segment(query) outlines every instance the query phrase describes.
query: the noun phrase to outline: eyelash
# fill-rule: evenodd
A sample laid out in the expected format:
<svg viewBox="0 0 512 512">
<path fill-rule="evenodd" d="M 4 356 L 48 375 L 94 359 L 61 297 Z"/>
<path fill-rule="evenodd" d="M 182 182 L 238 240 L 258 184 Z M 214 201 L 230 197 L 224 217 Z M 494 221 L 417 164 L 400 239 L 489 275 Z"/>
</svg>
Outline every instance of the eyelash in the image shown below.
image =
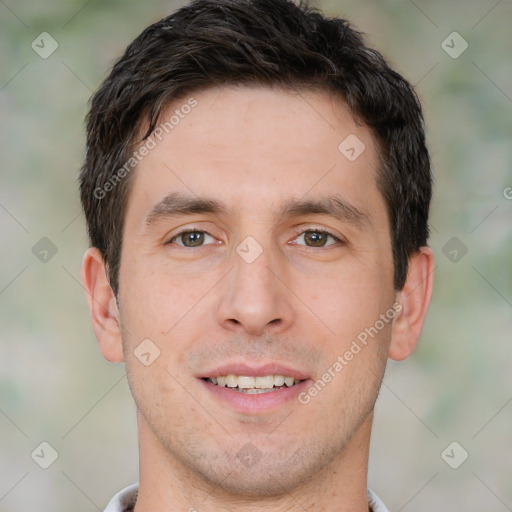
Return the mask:
<svg viewBox="0 0 512 512">
<path fill-rule="evenodd" d="M 334 241 L 343 244 L 345 242 L 330 232 L 324 229 L 318 228 L 311 228 L 309 227 L 298 232 L 293 236 L 295 236 L 294 240 L 300 236 L 308 232 L 321 233 L 330 236 Z M 197 229 L 193 228 L 188 228 L 174 235 L 167 243 L 168 244 L 174 243 L 174 240 L 187 233 L 204 233 L 214 238 L 213 235 L 202 229 Z M 175 244 L 184 248 L 189 249 L 196 248 L 194 247 L 188 247 L 183 245 Z M 327 247 L 334 244 L 328 244 L 330 245 L 317 247 L 318 248 L 322 248 Z M 204 245 L 213 245 L 211 244 L 204 244 L 196 247 L 204 247 Z M 314 246 L 310 246 L 304 245 L 304 247 L 315 248 Z"/>
<path fill-rule="evenodd" d="M 339 238 L 330 232 L 324 229 L 318 228 L 307 228 L 302 230 L 296 234 L 294 240 L 300 236 L 306 234 L 304 233 L 310 232 L 319 233 L 327 235 L 332 238 L 335 242 L 341 243 L 345 243 Z M 326 246 L 321 246 L 317 248 L 322 248 L 327 247 L 334 244 L 330 244 Z M 304 245 L 304 247 L 315 248 L 314 246 L 310 246 Z"/>
</svg>

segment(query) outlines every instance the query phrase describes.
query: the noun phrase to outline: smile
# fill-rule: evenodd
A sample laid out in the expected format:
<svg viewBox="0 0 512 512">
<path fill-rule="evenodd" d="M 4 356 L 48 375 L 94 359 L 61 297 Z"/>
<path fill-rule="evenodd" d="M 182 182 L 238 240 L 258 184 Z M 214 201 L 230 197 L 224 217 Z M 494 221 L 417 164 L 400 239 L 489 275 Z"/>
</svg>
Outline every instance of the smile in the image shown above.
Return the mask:
<svg viewBox="0 0 512 512">
<path fill-rule="evenodd" d="M 293 377 L 280 375 L 252 376 L 235 375 L 230 374 L 228 375 L 204 379 L 208 382 L 217 386 L 230 388 L 234 391 L 247 394 L 257 394 L 273 392 L 285 388 L 292 387 L 303 381 L 297 380 Z"/>
</svg>

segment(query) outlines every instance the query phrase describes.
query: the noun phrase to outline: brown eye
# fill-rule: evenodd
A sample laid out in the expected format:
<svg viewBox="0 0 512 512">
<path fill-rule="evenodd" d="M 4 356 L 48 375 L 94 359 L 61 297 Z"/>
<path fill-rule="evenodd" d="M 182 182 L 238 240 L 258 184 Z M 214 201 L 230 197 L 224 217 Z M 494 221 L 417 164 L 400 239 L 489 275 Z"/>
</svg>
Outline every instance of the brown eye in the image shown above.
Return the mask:
<svg viewBox="0 0 512 512">
<path fill-rule="evenodd" d="M 326 233 L 311 231 L 307 231 L 305 234 L 304 238 L 306 242 L 308 245 L 317 247 L 320 246 L 324 246 L 327 241 L 327 239 L 328 235 Z"/>
<path fill-rule="evenodd" d="M 321 230 L 308 230 L 299 235 L 298 240 L 303 239 L 306 246 L 311 247 L 324 247 L 332 244 L 339 241 L 339 239 L 333 235 L 325 231 Z M 330 238 L 332 241 L 328 242 Z"/>
<path fill-rule="evenodd" d="M 206 237 L 210 237 L 213 241 L 213 237 L 207 233 L 203 231 L 185 231 L 180 233 L 171 239 L 169 243 L 175 243 L 178 245 L 186 247 L 198 247 L 204 244 Z"/>
</svg>

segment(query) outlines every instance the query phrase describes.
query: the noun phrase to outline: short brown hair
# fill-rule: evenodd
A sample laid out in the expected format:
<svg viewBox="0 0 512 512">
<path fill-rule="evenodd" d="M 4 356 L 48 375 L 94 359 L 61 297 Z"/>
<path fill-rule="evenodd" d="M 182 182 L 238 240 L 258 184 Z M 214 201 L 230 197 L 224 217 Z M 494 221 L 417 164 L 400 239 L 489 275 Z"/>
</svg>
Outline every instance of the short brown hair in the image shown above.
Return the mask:
<svg viewBox="0 0 512 512">
<path fill-rule="evenodd" d="M 390 221 L 394 262 L 394 284 L 396 291 L 404 287 L 409 257 L 428 242 L 428 220 L 432 183 L 429 154 L 426 147 L 421 106 L 413 89 L 405 79 L 389 67 L 381 54 L 365 45 L 362 36 L 343 19 L 326 17 L 303 2 L 297 5 L 290 0 L 196 0 L 145 29 L 130 45 L 92 98 L 87 125 L 87 152 L 80 176 L 81 199 L 86 218 L 91 245 L 97 247 L 104 257 L 113 291 L 117 295 L 124 215 L 133 173 L 120 173 L 136 147 L 151 135 L 163 110 L 170 102 L 196 91 L 219 85 L 244 84 L 330 90 L 338 94 L 350 108 L 356 120 L 369 127 L 378 145 L 381 164 L 378 175 L 378 186 L 386 202 Z M 142 138 L 136 136 L 147 124 L 148 128 Z"/>
</svg>

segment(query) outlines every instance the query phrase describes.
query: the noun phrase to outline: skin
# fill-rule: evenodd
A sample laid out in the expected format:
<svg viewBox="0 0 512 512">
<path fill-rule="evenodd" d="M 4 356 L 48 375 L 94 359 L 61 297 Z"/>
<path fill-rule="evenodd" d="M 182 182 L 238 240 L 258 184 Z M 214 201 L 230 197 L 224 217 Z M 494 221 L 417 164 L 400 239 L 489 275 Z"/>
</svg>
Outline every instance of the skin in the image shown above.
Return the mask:
<svg viewBox="0 0 512 512">
<path fill-rule="evenodd" d="M 102 256 L 94 247 L 86 252 L 81 273 L 101 351 L 108 361 L 125 362 L 130 387 L 137 406 L 140 460 L 140 490 L 135 512 L 179 510 L 222 511 L 365 511 L 368 453 L 374 405 L 388 356 L 398 361 L 411 355 L 416 345 L 431 296 L 434 263 L 431 249 L 424 247 L 410 258 L 407 281 L 402 291 L 394 291 L 391 240 L 385 202 L 376 185 L 377 153 L 369 128 L 356 124 L 347 106 L 327 92 L 297 92 L 259 87 L 228 87 L 199 91 L 193 95 L 199 104 L 138 164 L 126 210 L 120 272 L 119 309 L 109 285 Z M 266 413 L 240 413 L 208 392 L 198 376 L 222 364 L 237 360 L 256 366 L 273 360 L 304 372 L 316 382 L 365 328 L 372 326 L 397 300 L 402 310 L 306 405 L 294 399 Z M 162 216 L 146 227 L 145 219 L 159 200 L 174 192 L 223 201 L 231 212 Z M 318 200 L 336 194 L 367 217 L 359 223 L 325 214 L 275 215 L 285 200 Z M 367 147 L 355 161 L 349 161 L 337 148 L 349 134 L 355 134 Z M 133 355 L 138 344 L 147 337 L 160 349 L 160 356 L 147 367 Z M 236 251 L 237 246 L 250 235 L 264 251 L 253 263 L 247 263 Z M 190 239 L 174 238 L 184 229 L 206 232 L 203 246 L 183 247 Z M 256 462 L 248 467 L 236 455 L 248 442 L 259 453 Z M 324 238 L 325 246 L 311 245 L 311 232 L 324 229 L 337 238 Z M 184 101 L 169 106 L 169 113 L 179 107 Z"/>
</svg>

